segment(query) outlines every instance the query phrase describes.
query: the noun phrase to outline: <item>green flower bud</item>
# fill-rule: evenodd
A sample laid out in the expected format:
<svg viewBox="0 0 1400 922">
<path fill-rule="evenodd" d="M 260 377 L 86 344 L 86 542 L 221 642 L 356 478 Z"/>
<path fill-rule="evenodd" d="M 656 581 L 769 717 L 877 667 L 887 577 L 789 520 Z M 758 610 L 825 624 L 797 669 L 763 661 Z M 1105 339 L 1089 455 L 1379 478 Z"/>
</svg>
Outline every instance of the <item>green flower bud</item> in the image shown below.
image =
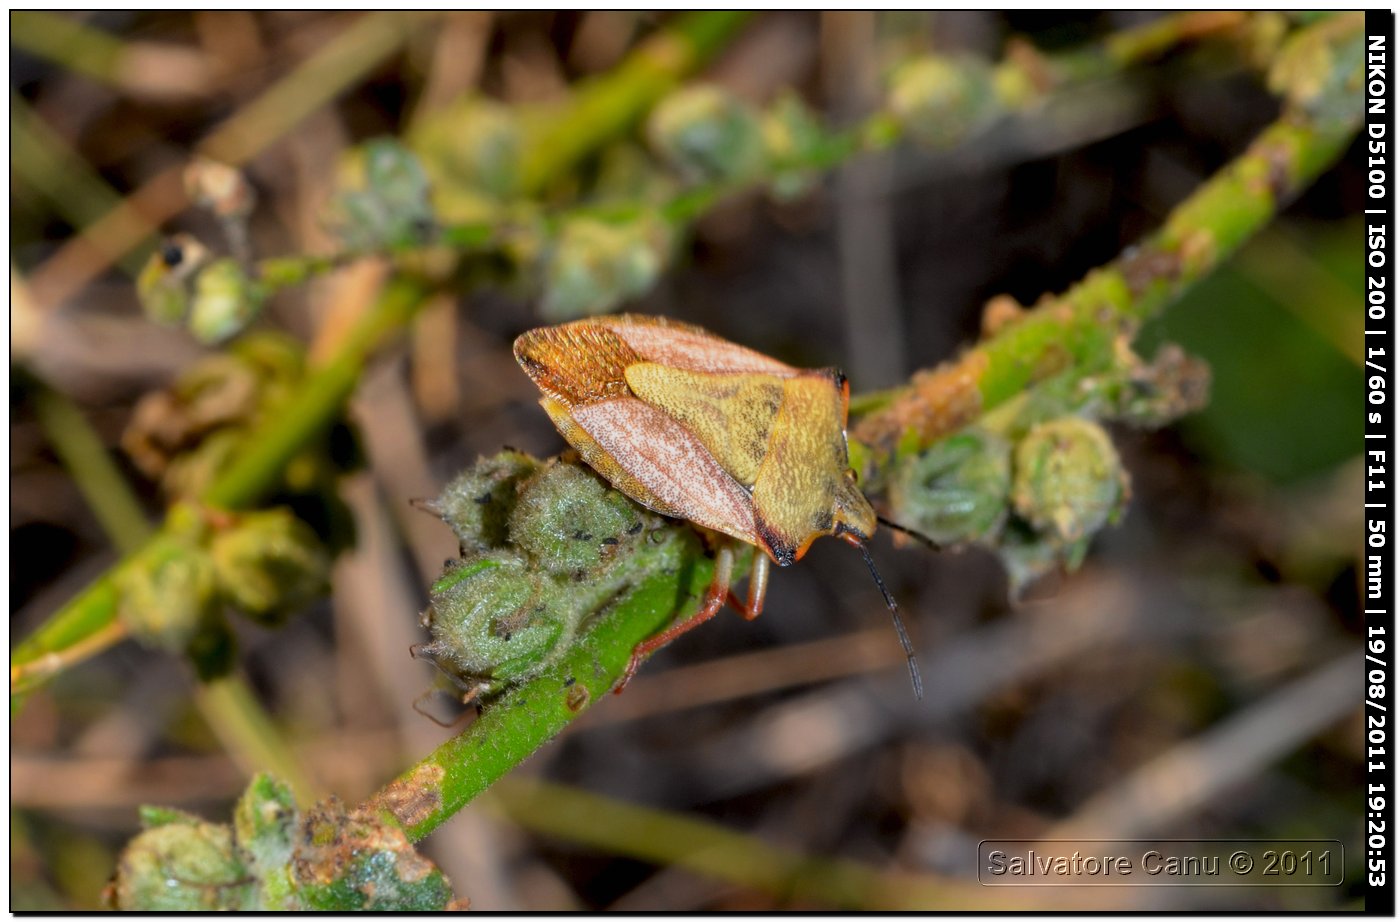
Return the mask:
<svg viewBox="0 0 1400 922">
<path fill-rule="evenodd" d="M 166 241 L 149 257 L 138 275 L 136 287 L 139 301 L 147 318 L 164 326 L 177 326 L 183 323 L 189 310 L 191 294 L 191 280 L 208 259 L 208 251 L 198 241 L 186 234 L 178 234 Z"/>
<path fill-rule="evenodd" d="M 1066 417 L 1035 426 L 1016 446 L 1013 500 L 1016 512 L 1037 529 L 1063 542 L 1076 542 L 1093 534 L 1116 515 L 1125 499 L 1126 476 L 1109 436 L 1099 424 L 1076 417 Z"/>
<path fill-rule="evenodd" d="M 508 526 L 510 511 L 514 506 L 519 484 L 539 469 L 538 462 L 523 453 L 507 450 L 489 458 L 479 459 L 476 465 L 451 481 L 440 496 L 428 505 L 453 531 L 459 541 L 463 554 L 506 546 L 509 535 Z"/>
<path fill-rule="evenodd" d="M 554 600 L 551 589 L 529 570 L 522 558 L 507 552 L 496 552 L 465 560 L 450 567 L 432 588 L 428 621 L 433 640 L 420 651 L 464 686 L 491 692 L 510 682 L 530 676 L 547 664 L 563 642 L 572 637 L 574 627 L 567 612 L 562 617 L 550 607 Z"/>
<path fill-rule="evenodd" d="M 824 141 L 822 126 L 817 117 L 796 93 L 789 91 L 779 96 L 768 112 L 764 114 L 761 128 L 766 158 L 775 171 L 769 187 L 773 196 L 780 201 L 791 200 L 809 191 L 816 183 L 820 174 L 815 170 L 804 166 Z"/>
<path fill-rule="evenodd" d="M 235 526 L 218 531 L 210 543 L 210 553 L 219 587 L 225 598 L 249 618 L 267 626 L 278 626 L 287 616 L 320 596 L 327 587 L 330 561 L 316 533 L 287 509 L 279 508 L 243 515 Z"/>
<path fill-rule="evenodd" d="M 895 117 L 912 136 L 934 146 L 946 146 L 959 142 L 974 130 L 984 126 L 998 114 L 999 108 L 992 70 L 985 62 L 969 57 L 928 56 L 906 62 L 892 73 L 889 92 L 889 106 Z"/>
<path fill-rule="evenodd" d="M 764 160 L 763 135 L 758 116 L 750 107 L 723 89 L 710 85 L 697 85 L 684 88 L 666 97 L 654 109 L 648 121 L 647 137 L 654 150 L 683 177 L 693 183 L 739 180 L 752 175 L 761 169 Z"/>
<path fill-rule="evenodd" d="M 202 343 L 211 344 L 220 342 L 240 332 L 259 315 L 265 300 L 265 293 L 259 284 L 253 281 L 237 261 L 230 259 L 219 259 L 200 271 L 195 281 L 195 292 L 189 315 L 188 326 L 193 336 Z"/>
<path fill-rule="evenodd" d="M 389 912 L 443 911 L 453 898 L 449 881 L 433 863 L 417 853 L 401 828 L 369 807 L 347 811 L 334 797 L 308 811 L 302 820 L 298 838 L 300 845 L 292 862 L 292 884 L 301 909 L 315 911 L 366 911 Z"/>
<path fill-rule="evenodd" d="M 213 563 L 205 552 L 194 543 L 168 536 L 157 538 L 153 548 L 119 573 L 117 583 L 119 597 L 118 614 L 133 637 L 142 643 L 175 652 L 183 652 L 206 624 L 217 617 L 217 585 Z"/>
<path fill-rule="evenodd" d="M 383 247 L 408 247 L 423 243 L 432 231 L 434 220 L 427 174 L 415 155 L 393 139 L 383 138 L 364 143 L 350 153 L 340 166 L 339 190 L 331 202 L 328 225 L 352 249 L 375 249 Z"/>
<path fill-rule="evenodd" d="M 904 523 L 942 545 L 991 539 L 999 532 L 1006 518 L 1011 484 L 1011 448 L 1004 438 L 985 430 L 970 429 L 942 440 L 926 452 L 912 457 L 901 465 L 890 485 L 890 500 Z"/>
<path fill-rule="evenodd" d="M 113 880 L 106 892 L 107 901 L 114 909 L 152 912 L 238 910 L 255 909 L 255 884 L 236 849 L 228 826 L 207 823 L 176 811 L 162 810 L 147 814 L 159 823 L 137 835 L 123 850 Z"/>
<path fill-rule="evenodd" d="M 519 121 L 513 108 L 479 96 L 466 96 L 420 123 L 409 135 L 410 146 L 419 155 L 431 182 L 433 207 L 445 222 L 466 223 L 487 220 L 494 216 L 500 203 L 513 197 L 519 187 L 519 167 L 525 148 Z"/>
<path fill-rule="evenodd" d="M 592 571 L 614 558 L 621 543 L 642 530 L 643 524 L 638 507 L 620 493 L 607 487 L 594 475 L 575 465 L 554 464 L 537 473 L 521 490 L 518 502 L 510 518 L 510 539 L 538 565 L 555 574 L 570 575 Z"/>
<path fill-rule="evenodd" d="M 585 217 L 567 219 L 545 256 L 542 313 L 553 321 L 603 313 L 650 290 L 664 266 L 670 250 L 670 233 L 665 221 L 649 215 L 624 223 L 613 223 Z"/>
</svg>

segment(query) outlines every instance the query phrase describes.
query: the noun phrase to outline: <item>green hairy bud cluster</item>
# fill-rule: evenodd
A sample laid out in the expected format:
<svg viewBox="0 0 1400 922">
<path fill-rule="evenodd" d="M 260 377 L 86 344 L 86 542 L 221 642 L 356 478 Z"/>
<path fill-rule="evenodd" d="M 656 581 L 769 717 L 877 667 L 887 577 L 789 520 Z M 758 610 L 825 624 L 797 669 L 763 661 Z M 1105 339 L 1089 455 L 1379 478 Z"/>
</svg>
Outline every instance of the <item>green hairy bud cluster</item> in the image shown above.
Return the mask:
<svg viewBox="0 0 1400 922">
<path fill-rule="evenodd" d="M 433 660 L 467 698 L 491 695 L 534 676 L 562 656 L 591 620 L 658 567 L 674 566 L 693 549 L 694 538 L 685 530 L 639 507 L 583 467 L 560 462 L 541 462 L 510 450 L 479 462 L 452 482 L 440 497 L 427 505 L 458 535 L 463 557 L 451 562 L 431 590 L 431 603 L 424 617 L 433 639 L 417 649 L 419 654 Z"/>
</svg>

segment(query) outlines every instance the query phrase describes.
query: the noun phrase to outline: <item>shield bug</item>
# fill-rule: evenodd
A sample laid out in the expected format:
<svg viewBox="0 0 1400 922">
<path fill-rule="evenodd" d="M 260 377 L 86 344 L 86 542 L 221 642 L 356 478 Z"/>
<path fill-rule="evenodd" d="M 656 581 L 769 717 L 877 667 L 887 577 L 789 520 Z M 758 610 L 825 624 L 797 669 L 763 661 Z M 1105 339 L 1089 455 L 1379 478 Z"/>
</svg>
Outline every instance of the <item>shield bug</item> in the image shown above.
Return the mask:
<svg viewBox="0 0 1400 922">
<path fill-rule="evenodd" d="M 685 520 L 753 546 L 753 564 L 744 601 L 731 590 L 735 548 L 726 541 L 716 552 L 713 580 L 697 613 L 636 646 L 623 680 L 624 687 L 644 656 L 715 615 L 726 601 L 748 620 L 761 613 L 772 562 L 785 567 L 800 559 L 818 536 L 834 535 L 859 548 L 886 601 L 905 652 L 916 695 L 923 694 L 912 647 L 894 601 L 876 571 L 865 544 L 876 528 L 877 516 L 850 471 L 845 430 L 850 386 L 837 369 L 802 370 L 719 338 L 695 326 L 657 317 L 618 314 L 529 330 L 513 343 L 516 359 L 544 395 L 540 403 L 569 444 L 615 488 L 655 512 Z"/>
</svg>

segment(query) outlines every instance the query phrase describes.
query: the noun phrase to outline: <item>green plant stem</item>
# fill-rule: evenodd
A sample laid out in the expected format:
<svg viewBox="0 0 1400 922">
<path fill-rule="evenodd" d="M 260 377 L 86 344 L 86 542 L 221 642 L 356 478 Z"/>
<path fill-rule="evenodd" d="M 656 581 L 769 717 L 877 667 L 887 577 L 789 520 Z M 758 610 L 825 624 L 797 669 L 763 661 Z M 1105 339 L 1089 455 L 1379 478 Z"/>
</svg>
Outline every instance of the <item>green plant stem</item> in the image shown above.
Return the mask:
<svg viewBox="0 0 1400 922">
<path fill-rule="evenodd" d="M 97 434 L 77 406 L 63 394 L 36 379 L 31 401 L 39 425 L 104 530 L 120 551 L 128 553 L 143 545 L 153 531 L 144 511 Z"/>
<path fill-rule="evenodd" d="M 399 275 L 389 280 L 373 308 L 353 327 L 332 357 L 320 366 L 260 430 L 250 435 L 237 455 L 201 496 L 202 503 L 221 508 L 242 508 L 254 505 L 273 487 L 288 462 L 308 444 L 326 432 L 352 392 L 371 354 L 411 319 L 430 294 L 430 288 L 421 280 Z"/>
<path fill-rule="evenodd" d="M 553 179 L 567 173 L 582 157 L 630 127 L 654 103 L 727 44 L 751 14 L 743 11 L 701 11 L 681 15 L 670 25 L 646 41 L 613 72 L 580 85 L 560 117 L 551 120 L 541 135 L 533 140 L 521 166 L 521 190 L 527 197 L 540 193 Z"/>
</svg>

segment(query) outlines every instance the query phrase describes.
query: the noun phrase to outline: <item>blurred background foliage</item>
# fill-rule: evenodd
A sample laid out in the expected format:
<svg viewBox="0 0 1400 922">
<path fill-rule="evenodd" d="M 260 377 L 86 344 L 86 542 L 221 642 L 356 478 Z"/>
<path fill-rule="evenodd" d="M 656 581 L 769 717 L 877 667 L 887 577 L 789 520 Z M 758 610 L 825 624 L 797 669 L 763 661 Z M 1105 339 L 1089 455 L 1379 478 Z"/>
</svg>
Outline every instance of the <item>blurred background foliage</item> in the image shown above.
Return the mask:
<svg viewBox="0 0 1400 922">
<path fill-rule="evenodd" d="M 1361 160 L 1356 146 L 1265 230 L 1143 331 L 1142 353 L 1171 341 L 1209 362 L 1214 380 L 1207 408 L 1162 431 L 1113 430 L 1133 487 L 1126 517 L 1097 537 L 1081 571 L 1043 579 L 1014 607 L 1000 565 L 984 550 L 876 552 L 913 628 L 931 689 L 914 704 L 873 588 L 854 556 L 819 542 L 803 565 L 776 574 L 765 616 L 750 625 L 725 616 L 655 656 L 623 696 L 606 701 L 520 769 L 528 779 L 470 806 L 426 841 L 425 849 L 476 908 L 756 909 L 881 904 L 881 879 L 823 890 L 773 856 L 776 849 L 905 875 L 952 905 L 1268 909 L 1353 907 L 1362 893 L 1355 865 L 1342 888 L 993 893 L 967 886 L 978 839 L 1090 831 L 1097 836 L 1338 838 L 1358 854 L 1362 740 L 1357 674 L 1336 672 L 1360 633 Z M 359 228 L 382 202 L 344 195 L 375 162 L 345 157 L 355 144 L 390 135 L 427 145 L 423 120 L 471 106 L 479 193 L 449 205 L 462 222 L 524 188 L 556 206 L 589 187 L 599 202 L 669 201 L 675 185 L 644 167 L 645 129 L 634 125 L 538 188 L 543 152 L 512 147 L 511 117 L 548 119 L 575 83 L 608 74 L 672 16 L 635 12 L 444 14 L 389 19 L 352 13 L 106 13 L 11 16 L 11 637 L 21 639 L 115 560 L 122 522 L 153 520 L 200 468 L 159 464 L 163 416 L 141 406 L 213 351 L 142 316 L 135 278 L 158 239 L 108 265 L 73 240 L 141 239 L 149 229 L 239 248 L 216 210 L 188 208 L 179 176 L 195 149 L 240 163 L 256 197 L 245 228 L 256 257 L 334 253 L 337 213 Z M 614 279 L 628 309 L 682 318 L 800 366 L 843 365 L 858 393 L 894 384 L 953 355 L 977 335 L 985 302 L 1005 293 L 1024 305 L 1063 289 L 1160 226 L 1165 214 L 1279 114 L 1251 50 L 1288 21 L 1260 12 L 1235 41 L 1188 43 L 1149 63 L 1092 79 L 945 149 L 900 144 L 823 175 L 789 177 L 784 196 L 737 195 L 671 238 L 642 229 L 631 244 L 581 224 L 570 232 L 631 254 Z M 545 456 L 563 447 L 508 353 L 516 333 L 593 300 L 587 288 L 540 299 L 537 279 L 485 285 L 539 240 L 526 233 L 481 262 L 416 318 L 407 341 L 369 365 L 338 435 L 289 466 L 276 495 L 341 553 L 323 596 L 279 631 L 250 620 L 233 625 L 239 665 L 310 790 L 358 802 L 449 735 L 410 708 L 432 675 L 408 656 L 429 581 L 456 546 L 447 528 L 407 506 L 504 444 Z M 65 672 L 30 698 L 11 724 L 11 908 L 94 908 L 143 803 L 164 803 L 223 820 L 255 765 L 236 728 L 249 709 L 174 658 L 125 644 Z M 825 124 L 856 124 L 898 62 L 924 52 L 993 60 L 1076 51 L 1153 18 L 1146 13 L 762 13 L 724 36 L 700 76 L 755 108 L 793 91 Z M 364 263 L 268 294 L 259 323 L 325 352 L 383 274 Z M 72 461 L 54 437 L 54 397 L 80 411 L 134 492 L 138 509 L 105 509 L 75 486 Z M 216 426 L 239 432 L 262 404 L 247 393 L 240 416 L 217 404 Z M 349 245 L 415 243 L 412 219 L 382 237 Z M 529 231 L 539 211 L 524 208 L 506 223 Z"/>
</svg>

